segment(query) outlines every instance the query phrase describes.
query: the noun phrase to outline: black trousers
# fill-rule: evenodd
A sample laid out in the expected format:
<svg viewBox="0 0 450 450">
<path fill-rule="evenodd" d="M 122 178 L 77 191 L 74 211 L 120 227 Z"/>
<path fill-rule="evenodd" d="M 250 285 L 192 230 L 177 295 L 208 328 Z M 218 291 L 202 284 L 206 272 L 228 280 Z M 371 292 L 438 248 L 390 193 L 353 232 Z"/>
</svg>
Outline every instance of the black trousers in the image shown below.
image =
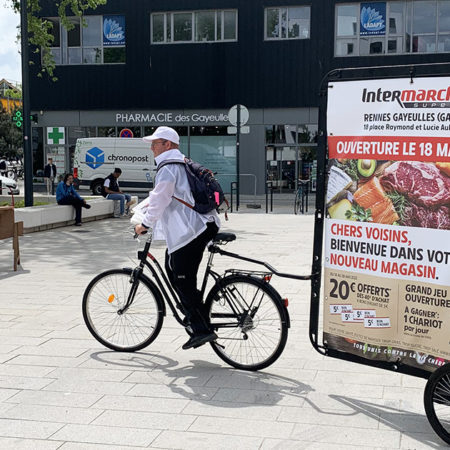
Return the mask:
<svg viewBox="0 0 450 450">
<path fill-rule="evenodd" d="M 81 209 L 84 205 L 84 204 L 83 200 L 81 200 L 75 197 L 66 197 L 68 198 L 64 198 L 57 203 L 60 205 L 72 205 L 75 209 L 75 222 L 77 223 L 81 223 Z"/>
<path fill-rule="evenodd" d="M 169 280 L 175 290 L 179 295 L 187 319 L 190 323 L 192 330 L 194 334 L 202 334 L 210 331 L 208 314 L 204 307 L 202 299 L 201 293 L 197 288 L 197 274 L 207 243 L 214 238 L 218 231 L 218 228 L 214 222 L 209 222 L 205 231 L 187 245 L 170 254 L 166 250 L 165 267 Z"/>
</svg>

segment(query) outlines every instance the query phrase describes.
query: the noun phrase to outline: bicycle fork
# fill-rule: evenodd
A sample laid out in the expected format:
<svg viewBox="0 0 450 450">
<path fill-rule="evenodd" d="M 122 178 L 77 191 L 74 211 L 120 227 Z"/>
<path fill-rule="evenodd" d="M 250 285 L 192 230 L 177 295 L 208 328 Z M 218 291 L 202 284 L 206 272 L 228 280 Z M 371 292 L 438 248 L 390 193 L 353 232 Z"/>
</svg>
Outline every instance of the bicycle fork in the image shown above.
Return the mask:
<svg viewBox="0 0 450 450">
<path fill-rule="evenodd" d="M 126 303 L 124 307 L 117 310 L 117 314 L 119 315 L 123 315 L 128 309 L 132 304 L 136 294 L 139 284 L 139 278 L 143 271 L 142 267 L 137 266 L 139 267 L 134 268 L 130 277 L 130 278 L 129 282 L 133 285 L 132 286 L 128 295 Z"/>
</svg>

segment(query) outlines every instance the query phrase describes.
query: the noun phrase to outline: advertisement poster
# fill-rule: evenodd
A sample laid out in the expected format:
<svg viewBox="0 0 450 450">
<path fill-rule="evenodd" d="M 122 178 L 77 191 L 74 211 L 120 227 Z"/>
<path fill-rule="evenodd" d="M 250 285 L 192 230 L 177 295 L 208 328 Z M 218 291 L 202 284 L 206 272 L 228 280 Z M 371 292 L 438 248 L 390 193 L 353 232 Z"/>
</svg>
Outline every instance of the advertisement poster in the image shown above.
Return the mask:
<svg viewBox="0 0 450 450">
<path fill-rule="evenodd" d="M 115 15 L 109 16 L 103 16 L 103 46 L 121 46 L 125 45 L 125 16 Z"/>
<path fill-rule="evenodd" d="M 327 210 L 325 238 L 324 342 L 331 348 L 370 359 L 395 362 L 432 371 L 450 360 L 450 77 L 428 78 L 370 80 L 333 82 L 328 89 L 327 123 L 329 159 L 329 171 L 326 196 Z"/>
<path fill-rule="evenodd" d="M 385 35 L 386 31 L 386 2 L 363 2 L 360 6 L 360 36 L 374 36 Z"/>
</svg>

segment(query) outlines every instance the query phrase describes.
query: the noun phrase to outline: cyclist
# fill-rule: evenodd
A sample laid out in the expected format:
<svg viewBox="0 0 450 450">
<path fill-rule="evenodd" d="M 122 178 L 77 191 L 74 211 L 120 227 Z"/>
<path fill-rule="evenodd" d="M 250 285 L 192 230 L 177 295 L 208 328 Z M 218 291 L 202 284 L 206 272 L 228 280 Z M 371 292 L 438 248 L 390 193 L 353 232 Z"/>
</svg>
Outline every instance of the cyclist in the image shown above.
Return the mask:
<svg viewBox="0 0 450 450">
<path fill-rule="evenodd" d="M 149 193 L 149 205 L 142 223 L 135 226 L 135 232 L 140 235 L 152 226 L 154 239 L 165 239 L 167 244 L 165 266 L 170 282 L 179 295 L 186 316 L 186 320 L 192 331 L 191 338 L 181 347 L 184 349 L 195 348 L 217 339 L 217 335 L 210 329 L 209 322 L 203 303 L 201 293 L 197 288 L 197 274 L 202 257 L 207 244 L 218 232 L 220 225 L 220 221 L 215 210 L 205 214 L 201 214 L 172 198 L 176 197 L 190 204 L 194 203 L 184 165 L 180 164 L 167 164 L 157 171 L 155 182 L 155 188 Z M 179 151 L 179 136 L 175 130 L 169 127 L 162 126 L 157 128 L 152 135 L 144 137 L 143 141 L 151 143 L 157 166 L 166 160 L 177 160 L 184 161 L 185 156 Z"/>
</svg>

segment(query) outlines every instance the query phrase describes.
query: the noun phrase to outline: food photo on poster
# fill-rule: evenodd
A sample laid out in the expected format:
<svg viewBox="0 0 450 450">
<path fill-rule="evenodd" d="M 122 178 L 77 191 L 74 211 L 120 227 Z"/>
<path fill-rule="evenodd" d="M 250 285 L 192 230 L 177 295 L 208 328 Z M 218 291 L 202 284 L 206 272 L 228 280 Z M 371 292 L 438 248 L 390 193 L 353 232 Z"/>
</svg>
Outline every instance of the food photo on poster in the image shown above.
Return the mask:
<svg viewBox="0 0 450 450">
<path fill-rule="evenodd" d="M 396 362 L 432 371 L 450 361 L 450 138 L 446 130 L 450 125 L 450 78 L 416 80 L 413 87 L 408 79 L 335 82 L 329 92 L 327 121 L 329 158 L 326 198 L 325 240 L 324 341 L 328 347 L 369 359 Z M 352 105 L 347 116 L 341 113 L 343 98 Z"/>
<path fill-rule="evenodd" d="M 337 159 L 331 162 L 327 194 L 327 205 L 328 213 L 331 218 L 396 225 L 450 230 L 450 163 L 440 162 L 434 163 L 410 161 L 379 161 L 372 159 Z"/>
</svg>

